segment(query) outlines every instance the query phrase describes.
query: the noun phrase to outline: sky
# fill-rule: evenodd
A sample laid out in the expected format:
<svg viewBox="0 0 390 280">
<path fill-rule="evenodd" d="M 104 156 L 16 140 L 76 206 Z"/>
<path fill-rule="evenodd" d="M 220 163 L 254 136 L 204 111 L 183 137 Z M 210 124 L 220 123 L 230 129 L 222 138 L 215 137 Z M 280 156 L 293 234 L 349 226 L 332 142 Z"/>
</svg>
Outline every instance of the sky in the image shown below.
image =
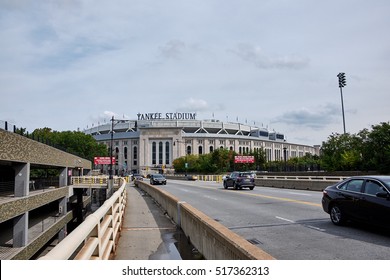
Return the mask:
<svg viewBox="0 0 390 280">
<path fill-rule="evenodd" d="M 336 1 L 282 0 L 112 0 L 60 0 L 54 1 L 0 0 L 0 120 L 25 128 L 30 132 L 37 128 L 48 127 L 56 131 L 81 130 L 109 121 L 112 116 L 119 119 L 137 119 L 137 113 L 195 112 L 199 120 L 210 119 L 254 125 L 285 134 L 287 142 L 310 145 L 319 145 L 334 133 L 343 133 L 341 97 L 337 74 L 345 72 L 347 84 L 342 90 L 344 105 L 346 131 L 353 134 L 377 124 L 389 121 L 390 87 L 390 2 L 386 0 L 340 0 Z"/>
</svg>

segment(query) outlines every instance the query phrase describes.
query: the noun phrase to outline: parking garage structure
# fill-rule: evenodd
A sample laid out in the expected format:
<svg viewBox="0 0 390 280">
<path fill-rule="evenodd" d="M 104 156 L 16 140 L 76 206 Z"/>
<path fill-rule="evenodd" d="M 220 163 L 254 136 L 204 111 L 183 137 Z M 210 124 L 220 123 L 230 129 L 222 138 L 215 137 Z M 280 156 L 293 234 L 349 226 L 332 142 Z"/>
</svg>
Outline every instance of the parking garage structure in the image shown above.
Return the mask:
<svg viewBox="0 0 390 280">
<path fill-rule="evenodd" d="M 61 239 L 65 236 L 69 229 L 67 227 L 75 217 L 70 208 L 74 200 L 79 203 L 77 191 L 68 187 L 71 176 L 87 174 L 91 170 L 92 162 L 23 136 L 0 128 L 0 240 L 0 259 L 30 259 L 55 237 Z M 58 178 L 48 178 L 35 180 L 30 176 L 33 169 L 50 170 L 55 170 Z"/>
</svg>

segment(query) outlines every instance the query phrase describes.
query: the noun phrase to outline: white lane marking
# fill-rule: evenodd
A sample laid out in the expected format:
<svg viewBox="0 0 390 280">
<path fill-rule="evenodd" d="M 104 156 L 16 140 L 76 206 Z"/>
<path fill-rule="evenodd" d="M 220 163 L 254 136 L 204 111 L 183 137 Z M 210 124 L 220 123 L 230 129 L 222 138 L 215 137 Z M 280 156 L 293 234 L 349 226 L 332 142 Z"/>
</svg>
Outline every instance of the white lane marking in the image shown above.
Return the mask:
<svg viewBox="0 0 390 280">
<path fill-rule="evenodd" d="M 204 197 L 212 200 L 216 200 L 216 201 L 219 199 L 206 195 L 204 195 Z"/>
<path fill-rule="evenodd" d="M 284 218 L 276 216 L 275 217 L 275 218 L 285 221 L 292 223 L 294 223 L 296 222 L 285 218 Z"/>
<path fill-rule="evenodd" d="M 322 232 L 323 232 L 327 231 L 324 229 L 309 225 L 307 225 L 301 224 L 305 227 L 315 230 Z M 297 222 L 288 219 L 277 216 L 275 216 L 275 218 L 285 221 L 295 224 Z"/>
<path fill-rule="evenodd" d="M 308 225 L 306 226 L 309 228 L 323 232 L 327 230 L 320 228 Z"/>
<path fill-rule="evenodd" d="M 286 193 L 294 195 L 307 196 L 313 196 L 310 194 L 301 193 L 291 192 L 286 192 Z"/>
</svg>

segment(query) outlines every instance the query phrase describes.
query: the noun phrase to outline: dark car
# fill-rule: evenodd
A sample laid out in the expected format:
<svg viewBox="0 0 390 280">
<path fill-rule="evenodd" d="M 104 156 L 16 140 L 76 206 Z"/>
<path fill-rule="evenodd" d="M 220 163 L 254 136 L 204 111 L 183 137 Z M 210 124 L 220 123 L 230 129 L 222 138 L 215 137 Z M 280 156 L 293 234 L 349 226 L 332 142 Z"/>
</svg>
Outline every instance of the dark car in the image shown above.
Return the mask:
<svg viewBox="0 0 390 280">
<path fill-rule="evenodd" d="M 322 204 L 323 210 L 329 214 L 332 222 L 336 225 L 344 225 L 348 220 L 352 220 L 386 227 L 390 227 L 390 176 L 355 176 L 346 179 L 334 185 L 328 187 L 323 191 Z"/>
<path fill-rule="evenodd" d="M 185 176 L 187 180 L 195 181 L 198 180 L 198 176 L 194 175 L 187 175 Z"/>
<path fill-rule="evenodd" d="M 150 177 L 150 184 L 152 185 L 157 184 L 166 185 L 167 180 L 166 179 L 163 175 L 159 174 L 151 174 Z"/>
<path fill-rule="evenodd" d="M 226 190 L 229 187 L 233 187 L 233 189 L 237 189 L 248 188 L 251 190 L 253 190 L 255 186 L 255 182 L 253 174 L 250 172 L 237 172 L 235 171 L 228 175 L 223 178 L 223 185 Z"/>
<path fill-rule="evenodd" d="M 142 181 L 143 180 L 143 176 L 139 174 L 133 174 L 132 178 L 133 182 L 134 180 L 138 180 Z"/>
</svg>

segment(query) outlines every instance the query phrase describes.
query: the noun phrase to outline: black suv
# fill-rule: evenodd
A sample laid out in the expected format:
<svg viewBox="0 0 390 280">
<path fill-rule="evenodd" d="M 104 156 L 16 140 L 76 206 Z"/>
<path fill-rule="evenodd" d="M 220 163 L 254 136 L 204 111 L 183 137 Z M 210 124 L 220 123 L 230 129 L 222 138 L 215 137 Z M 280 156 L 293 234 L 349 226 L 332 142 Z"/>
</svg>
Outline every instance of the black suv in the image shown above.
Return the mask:
<svg viewBox="0 0 390 280">
<path fill-rule="evenodd" d="M 232 187 L 235 189 L 250 188 L 248 189 L 253 190 L 255 186 L 254 174 L 251 172 L 237 172 L 235 171 L 230 174 L 223 179 L 223 185 L 226 190 L 228 187 Z"/>
</svg>

